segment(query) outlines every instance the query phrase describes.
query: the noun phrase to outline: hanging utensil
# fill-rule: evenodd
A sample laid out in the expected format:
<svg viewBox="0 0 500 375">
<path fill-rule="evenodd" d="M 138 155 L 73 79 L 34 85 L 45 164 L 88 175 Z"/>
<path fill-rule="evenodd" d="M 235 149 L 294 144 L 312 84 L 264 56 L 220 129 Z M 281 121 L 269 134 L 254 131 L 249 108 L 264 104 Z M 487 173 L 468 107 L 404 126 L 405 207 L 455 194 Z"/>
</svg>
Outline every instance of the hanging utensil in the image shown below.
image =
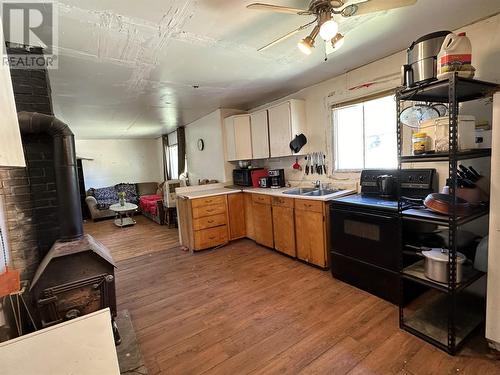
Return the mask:
<svg viewBox="0 0 500 375">
<path fill-rule="evenodd" d="M 295 162 L 292 166 L 293 169 L 297 170 L 302 171 L 302 167 L 299 163 L 298 161 L 298 157 L 297 156 Z"/>
<path fill-rule="evenodd" d="M 326 159 L 326 156 L 323 152 L 323 163 L 324 173 L 326 176 L 327 172 Z"/>
<path fill-rule="evenodd" d="M 313 175 L 314 173 L 314 153 L 312 153 L 311 156 L 311 161 L 310 174 Z"/>
</svg>

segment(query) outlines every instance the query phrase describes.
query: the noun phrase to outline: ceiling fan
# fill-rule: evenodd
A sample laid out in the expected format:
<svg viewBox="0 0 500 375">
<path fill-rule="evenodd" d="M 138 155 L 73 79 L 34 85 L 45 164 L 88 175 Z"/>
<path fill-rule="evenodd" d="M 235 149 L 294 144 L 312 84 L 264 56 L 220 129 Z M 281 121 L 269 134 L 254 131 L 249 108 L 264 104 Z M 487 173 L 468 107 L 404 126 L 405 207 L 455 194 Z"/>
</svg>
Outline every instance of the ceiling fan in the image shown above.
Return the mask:
<svg viewBox="0 0 500 375">
<path fill-rule="evenodd" d="M 345 6 L 349 0 L 311 0 L 308 9 L 302 9 L 298 8 L 261 3 L 254 3 L 247 5 L 247 9 L 261 10 L 295 15 L 314 16 L 314 20 L 276 39 L 264 46 L 258 49 L 259 52 L 267 49 L 305 29 L 315 24 L 312 32 L 298 43 L 298 48 L 307 55 L 311 54 L 314 47 L 315 41 L 318 35 L 327 43 L 331 43 L 333 50 L 339 49 L 344 43 L 344 35 L 338 32 L 338 24 L 333 18 L 334 15 L 340 15 L 343 17 L 350 17 L 397 8 L 409 6 L 415 4 L 418 0 L 367 0 L 350 4 Z"/>
</svg>

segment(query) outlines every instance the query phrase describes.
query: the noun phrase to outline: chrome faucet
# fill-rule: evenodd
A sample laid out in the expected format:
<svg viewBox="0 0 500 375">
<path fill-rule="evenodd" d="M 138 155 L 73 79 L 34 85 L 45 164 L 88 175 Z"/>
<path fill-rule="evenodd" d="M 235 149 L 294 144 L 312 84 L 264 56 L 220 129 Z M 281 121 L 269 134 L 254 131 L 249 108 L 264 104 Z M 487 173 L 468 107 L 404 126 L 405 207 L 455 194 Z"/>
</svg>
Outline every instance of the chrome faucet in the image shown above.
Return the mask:
<svg viewBox="0 0 500 375">
<path fill-rule="evenodd" d="M 320 180 L 316 180 L 313 184 L 314 184 L 314 187 L 320 189 L 321 191 L 321 182 Z"/>
</svg>

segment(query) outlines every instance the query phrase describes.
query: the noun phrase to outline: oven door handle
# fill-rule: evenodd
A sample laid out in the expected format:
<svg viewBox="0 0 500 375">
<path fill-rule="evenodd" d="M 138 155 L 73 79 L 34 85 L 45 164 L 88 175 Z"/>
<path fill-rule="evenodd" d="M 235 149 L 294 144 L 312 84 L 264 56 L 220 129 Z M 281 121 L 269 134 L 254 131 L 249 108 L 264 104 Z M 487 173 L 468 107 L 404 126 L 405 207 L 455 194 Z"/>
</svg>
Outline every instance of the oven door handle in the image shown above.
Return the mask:
<svg viewBox="0 0 500 375">
<path fill-rule="evenodd" d="M 334 209 L 333 208 L 332 213 L 338 212 L 343 214 L 347 214 L 352 217 L 355 216 L 359 216 L 376 219 L 380 219 L 388 221 L 393 220 L 398 218 L 394 216 L 387 216 L 383 215 L 366 213 L 362 212 L 355 212 L 344 210 L 338 209 Z"/>
</svg>

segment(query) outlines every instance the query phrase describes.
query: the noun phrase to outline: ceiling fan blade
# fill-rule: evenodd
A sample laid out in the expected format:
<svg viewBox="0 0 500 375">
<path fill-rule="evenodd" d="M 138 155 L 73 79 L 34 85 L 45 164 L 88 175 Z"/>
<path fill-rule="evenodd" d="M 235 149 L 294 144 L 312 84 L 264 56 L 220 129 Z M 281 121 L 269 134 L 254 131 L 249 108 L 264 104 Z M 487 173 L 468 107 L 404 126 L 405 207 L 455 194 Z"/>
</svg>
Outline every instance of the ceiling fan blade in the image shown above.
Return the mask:
<svg viewBox="0 0 500 375">
<path fill-rule="evenodd" d="M 248 10 L 249 9 L 269 11 L 288 14 L 294 14 L 299 15 L 310 14 L 310 12 L 306 9 L 302 9 L 291 7 L 280 6 L 268 4 L 260 3 L 255 3 L 247 5 Z"/>
<path fill-rule="evenodd" d="M 300 27 L 299 29 L 294 30 L 276 39 L 270 43 L 258 49 L 259 52 L 263 51 L 287 39 L 292 36 L 301 31 Z"/>
<path fill-rule="evenodd" d="M 403 7 L 414 5 L 418 0 L 368 0 L 362 3 L 352 4 L 348 6 L 342 10 L 341 14 L 346 17 L 362 15 L 370 13 L 388 10 Z"/>
<path fill-rule="evenodd" d="M 263 51 L 285 40 L 299 32 L 305 29 L 306 29 L 313 24 L 316 20 L 314 21 L 309 23 L 301 26 L 298 28 L 274 40 L 268 44 L 258 49 L 259 52 Z"/>
</svg>

